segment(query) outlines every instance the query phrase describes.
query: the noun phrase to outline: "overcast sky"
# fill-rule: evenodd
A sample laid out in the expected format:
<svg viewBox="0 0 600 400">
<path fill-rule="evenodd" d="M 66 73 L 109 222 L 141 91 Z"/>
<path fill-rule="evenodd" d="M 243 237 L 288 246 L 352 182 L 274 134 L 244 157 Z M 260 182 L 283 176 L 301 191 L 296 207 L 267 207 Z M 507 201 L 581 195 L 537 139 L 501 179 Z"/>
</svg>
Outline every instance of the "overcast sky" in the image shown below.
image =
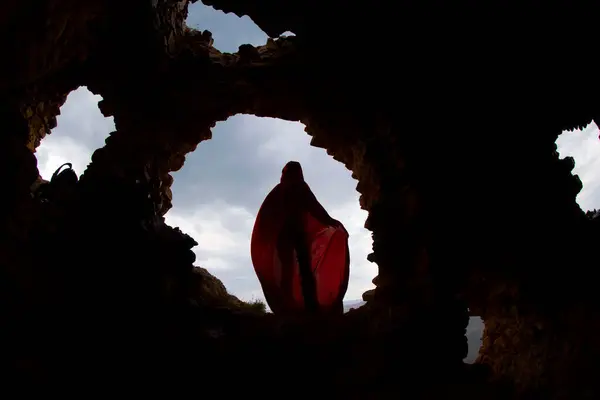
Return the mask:
<svg viewBox="0 0 600 400">
<path fill-rule="evenodd" d="M 319 200 L 332 216 L 343 222 L 350 234 L 351 272 L 346 301 L 360 299 L 363 292 L 373 287 L 371 281 L 377 273 L 376 266 L 365 259 L 372 246 L 370 233 L 363 228 L 367 214 L 359 208 L 356 182 L 342 164 L 334 160 L 322 149 L 309 147 L 310 137 L 303 131 L 304 126 L 298 123 L 246 115 L 238 115 L 216 125 L 213 131 L 213 139 L 202 143 L 187 159 L 183 169 L 173 174 L 173 207 L 166 216 L 167 224 L 177 226 L 196 239 L 199 244 L 194 250 L 197 256 L 196 265 L 204 267 L 223 281 L 230 292 L 244 300 L 264 299 L 250 260 L 250 236 L 256 214 L 266 194 L 278 183 L 283 165 L 290 160 L 301 161 L 306 180 Z M 93 151 L 104 145 L 104 140 L 114 128 L 113 118 L 103 118 L 97 106 L 100 96 L 93 95 L 83 86 L 70 94 L 58 118 L 58 126 L 43 141 L 37 152 L 38 166 L 42 177 L 48 179 L 60 164 L 71 161 L 77 174 L 81 174 L 89 162 Z M 582 131 L 568 132 L 562 135 L 557 142 L 561 156 L 572 155 L 576 161 L 575 173 L 579 174 L 585 188 L 577 199 L 584 210 L 600 207 L 600 185 L 595 176 L 600 170 L 600 145 L 597 126 L 593 124 Z M 190 7 L 188 25 L 194 28 L 212 31 L 215 47 L 224 52 L 235 52 L 241 44 L 263 45 L 268 37 L 247 17 L 239 18 L 233 14 L 223 14 L 198 2 Z"/>
</svg>

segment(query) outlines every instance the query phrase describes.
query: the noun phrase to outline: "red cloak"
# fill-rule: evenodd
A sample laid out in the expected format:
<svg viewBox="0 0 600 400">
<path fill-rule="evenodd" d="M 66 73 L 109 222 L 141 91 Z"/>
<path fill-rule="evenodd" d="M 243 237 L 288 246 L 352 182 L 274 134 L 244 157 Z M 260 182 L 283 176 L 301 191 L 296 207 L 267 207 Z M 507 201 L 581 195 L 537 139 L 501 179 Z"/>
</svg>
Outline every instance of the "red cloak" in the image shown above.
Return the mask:
<svg viewBox="0 0 600 400">
<path fill-rule="evenodd" d="M 316 302 L 316 313 L 343 312 L 342 301 L 347 289 L 349 274 L 349 261 L 348 233 L 342 224 L 330 216 L 318 201 L 308 185 L 304 180 L 300 164 L 292 161 L 287 164 L 282 173 L 282 180 L 266 197 L 257 215 L 251 239 L 251 255 L 253 264 L 269 306 L 274 313 L 289 313 L 309 311 L 307 296 L 307 286 L 311 282 L 311 302 Z"/>
</svg>

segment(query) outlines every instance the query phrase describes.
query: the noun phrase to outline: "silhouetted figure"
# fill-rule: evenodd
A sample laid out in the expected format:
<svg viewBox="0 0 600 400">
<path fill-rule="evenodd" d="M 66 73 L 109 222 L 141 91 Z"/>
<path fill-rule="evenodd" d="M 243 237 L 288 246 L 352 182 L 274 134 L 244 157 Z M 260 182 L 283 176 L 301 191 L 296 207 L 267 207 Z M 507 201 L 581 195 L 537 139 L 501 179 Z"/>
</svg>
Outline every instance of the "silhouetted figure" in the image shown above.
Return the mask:
<svg viewBox="0 0 600 400">
<path fill-rule="evenodd" d="M 267 195 L 257 215 L 251 239 L 251 251 L 252 261 L 269 306 L 274 313 L 296 313 L 300 312 L 317 313 L 343 313 L 342 301 L 347 289 L 349 274 L 349 262 L 348 233 L 340 222 L 331 217 L 318 201 L 304 179 L 301 166 L 297 161 L 289 161 L 283 169 L 280 183 Z"/>
</svg>

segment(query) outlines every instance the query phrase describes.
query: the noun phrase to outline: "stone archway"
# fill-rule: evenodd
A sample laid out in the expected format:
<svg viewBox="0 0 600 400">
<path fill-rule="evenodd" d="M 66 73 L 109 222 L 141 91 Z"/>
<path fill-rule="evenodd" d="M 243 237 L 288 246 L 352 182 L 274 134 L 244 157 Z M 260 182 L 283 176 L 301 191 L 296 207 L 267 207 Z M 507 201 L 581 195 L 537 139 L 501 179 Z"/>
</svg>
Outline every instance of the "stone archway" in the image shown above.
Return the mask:
<svg viewBox="0 0 600 400">
<path fill-rule="evenodd" d="M 294 56 L 294 38 L 272 41 L 260 48 L 243 47 L 237 55 L 220 55 L 195 36 L 186 45 L 210 53 L 212 62 L 208 65 L 177 61 L 168 75 L 174 79 L 166 86 L 157 85 L 152 97 L 132 97 L 131 88 L 122 93 L 112 87 L 106 92 L 101 86 L 89 87 L 103 96 L 101 110 L 107 115 L 114 115 L 117 129 L 107 140 L 107 145 L 94 154 L 92 163 L 81 179 L 82 190 L 93 190 L 93 194 L 85 200 L 96 205 L 109 203 L 111 197 L 123 197 L 119 191 L 139 180 L 145 174 L 156 177 L 153 200 L 158 217 L 170 209 L 170 172 L 182 168 L 187 153 L 212 135 L 210 130 L 216 122 L 238 113 L 300 121 L 305 124 L 313 146 L 321 147 L 352 171 L 360 194 L 361 207 L 370 213 L 365 227 L 373 232 L 373 251 L 368 260 L 378 263 L 380 273 L 374 281 L 378 289 L 364 297 L 370 302 L 363 311 L 354 313 L 353 320 L 376 319 L 375 330 L 356 334 L 378 342 L 378 349 L 371 357 L 381 357 L 385 348 L 386 369 L 395 364 L 411 365 L 415 376 L 428 370 L 427 355 L 437 357 L 440 371 L 446 366 L 458 371 L 466 352 L 464 329 L 467 323 L 466 306 L 457 301 L 452 284 L 431 279 L 429 244 L 423 230 L 418 189 L 412 183 L 394 129 L 383 115 L 355 113 L 356 108 L 333 89 L 329 98 L 316 98 L 304 89 L 302 66 Z M 181 297 L 187 276 L 169 274 L 172 295 Z M 216 86 L 196 71 L 197 77 L 189 78 L 192 71 L 201 66 L 219 75 Z M 119 210 L 120 215 L 126 218 L 131 214 Z M 156 271 L 164 268 L 154 260 Z M 283 69 L 273 75 L 274 67 Z M 231 85 L 219 84 L 220 78 Z M 157 275 L 156 282 L 165 281 Z M 190 249 L 181 247 L 182 254 Z"/>
</svg>

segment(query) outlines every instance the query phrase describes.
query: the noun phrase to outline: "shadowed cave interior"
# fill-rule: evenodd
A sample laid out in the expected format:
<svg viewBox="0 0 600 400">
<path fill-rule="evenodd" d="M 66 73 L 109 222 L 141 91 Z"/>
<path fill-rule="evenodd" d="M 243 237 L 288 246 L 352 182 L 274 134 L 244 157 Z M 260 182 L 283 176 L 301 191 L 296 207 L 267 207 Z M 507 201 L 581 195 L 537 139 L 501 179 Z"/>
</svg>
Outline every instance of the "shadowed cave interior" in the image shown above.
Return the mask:
<svg viewBox="0 0 600 400">
<path fill-rule="evenodd" d="M 598 230 L 592 195 L 576 197 L 593 176 L 594 162 L 578 164 L 558 153 L 556 144 L 574 129 L 590 133 L 590 122 L 597 119 L 596 72 L 590 63 L 570 62 L 593 46 L 595 7 L 529 2 L 506 6 L 401 2 L 393 13 L 382 2 L 340 6 L 336 3 L 206 0 L 215 9 L 252 19 L 269 38 L 264 45 L 241 45 L 237 52 L 223 53 L 213 47 L 210 33 L 186 27 L 188 1 L 136 1 L 120 4 L 99 0 L 83 3 L 50 0 L 36 9 L 27 2 L 4 2 L 0 10 L 7 61 L 0 76 L 1 159 L 4 188 L 0 261 L 4 367 L 8 386 L 65 394 L 80 387 L 109 391 L 127 386 L 152 391 L 159 385 L 196 388 L 199 379 L 213 383 L 225 397 L 244 386 L 246 395 L 280 397 L 279 391 L 255 383 L 267 380 L 306 396 L 318 392 L 341 398 L 463 398 L 580 399 L 597 397 L 598 343 L 595 333 L 599 302 L 592 273 Z M 364 306 L 334 318 L 291 318 L 270 314 L 229 294 L 219 279 L 194 266 L 197 241 L 164 221 L 173 205 L 174 176 L 218 122 L 240 114 L 302 122 L 313 146 L 321 148 L 351 171 L 374 243 L 367 259 L 376 266 L 375 289 L 363 293 Z M 114 117 L 114 131 L 96 149 L 81 176 L 40 192 L 41 175 L 34 152 L 54 126 L 66 96 L 81 85 L 103 98 L 97 106 L 105 117 Z M 480 317 L 485 323 L 481 348 L 474 364 L 465 364 L 469 317 Z M 255 364 L 238 375 L 222 373 L 249 359 Z M 351 37 L 331 37 L 331 32 L 355 32 Z M 392 48 L 401 62 L 388 59 Z M 286 31 L 296 36 L 276 39 Z"/>
</svg>

